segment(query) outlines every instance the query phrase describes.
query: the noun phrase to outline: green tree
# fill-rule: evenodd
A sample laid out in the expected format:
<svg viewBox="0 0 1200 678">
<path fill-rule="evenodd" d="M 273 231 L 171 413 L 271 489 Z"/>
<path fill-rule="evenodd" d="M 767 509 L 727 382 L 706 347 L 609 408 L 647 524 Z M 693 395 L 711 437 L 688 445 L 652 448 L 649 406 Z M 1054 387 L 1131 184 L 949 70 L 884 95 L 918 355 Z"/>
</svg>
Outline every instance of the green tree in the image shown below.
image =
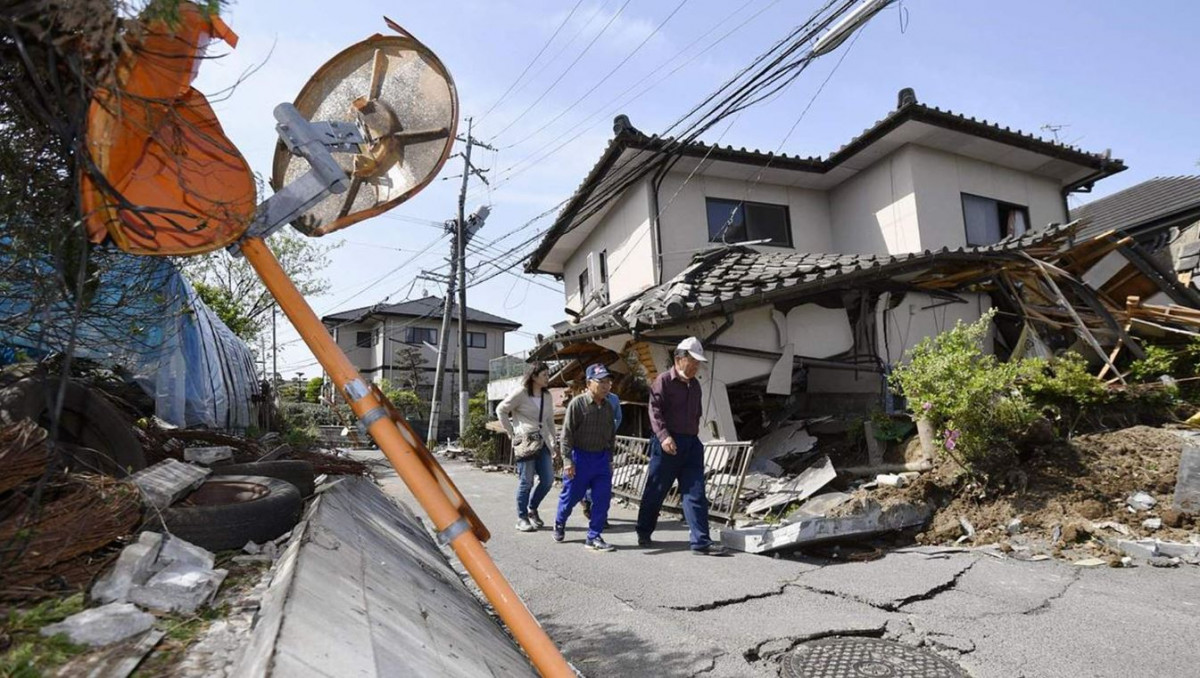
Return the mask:
<svg viewBox="0 0 1200 678">
<path fill-rule="evenodd" d="M 275 301 L 257 274 L 244 257 L 234 257 L 223 249 L 201 256 L 181 260 L 182 270 L 202 298 L 238 336 L 251 343 L 267 328 Z M 295 286 L 305 296 L 319 295 L 329 290 L 332 283 L 320 274 L 330 263 L 328 254 L 341 245 L 341 241 L 331 244 L 325 244 L 284 229 L 267 239 L 268 245 Z"/>
<path fill-rule="evenodd" d="M 319 403 L 322 388 L 324 384 L 324 377 L 312 377 L 306 384 L 304 397 L 306 402 L 313 403 Z"/>
</svg>

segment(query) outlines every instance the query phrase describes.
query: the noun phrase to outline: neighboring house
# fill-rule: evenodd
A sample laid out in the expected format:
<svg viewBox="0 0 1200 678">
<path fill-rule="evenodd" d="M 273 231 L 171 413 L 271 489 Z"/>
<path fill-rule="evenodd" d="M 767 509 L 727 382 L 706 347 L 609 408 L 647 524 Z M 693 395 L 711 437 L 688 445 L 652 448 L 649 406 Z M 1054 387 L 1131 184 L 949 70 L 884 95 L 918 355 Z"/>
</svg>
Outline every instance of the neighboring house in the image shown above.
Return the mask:
<svg viewBox="0 0 1200 678">
<path fill-rule="evenodd" d="M 1068 222 L 1067 195 L 1126 168 L 1121 161 L 917 103 L 913 90 L 901 90 L 898 108 L 827 158 L 801 158 L 648 136 L 634 129 L 623 115 L 616 118 L 614 138 L 532 256 L 526 270 L 564 279 L 568 321 L 538 349 L 536 357 L 574 356 L 579 364 L 602 359 L 619 371 L 641 371 L 651 377 L 670 366 L 669 348 L 682 337 L 694 333 L 714 349 L 705 378 L 704 435 L 727 440 L 745 437 L 762 414 L 762 395 L 790 396 L 789 407 L 808 411 L 884 407 L 886 373 L 922 338 L 953 326 L 955 320 L 974 321 L 992 305 L 988 293 L 951 294 L 915 288 L 908 282 L 920 275 L 959 276 L 992 260 L 1021 257 L 1020 250 L 1049 246 L 1065 233 L 1048 225 Z"/>
<path fill-rule="evenodd" d="M 426 403 L 431 399 L 436 365 L 436 350 L 439 346 L 443 300 L 432 295 L 421 299 L 394 304 L 382 304 L 325 315 L 322 320 L 346 355 L 365 378 L 378 384 L 391 383 L 399 387 L 408 386 L 416 372 L 418 394 Z M 467 325 L 468 380 L 473 390 L 487 382 L 489 361 L 505 354 L 505 334 L 520 327 L 520 323 L 468 307 Z M 459 362 L 459 315 L 457 305 L 451 319 L 442 399 L 440 428 L 453 429 L 458 416 Z"/>
<path fill-rule="evenodd" d="M 1096 263 L 1084 276 L 1084 281 L 1122 305 L 1129 295 L 1140 295 L 1142 302 L 1155 305 L 1173 303 L 1195 306 L 1200 302 L 1200 297 L 1195 290 L 1200 259 L 1200 175 L 1154 178 L 1072 210 L 1071 218 L 1085 221 L 1080 237 L 1096 237 L 1109 233 L 1128 238 L 1140 247 L 1120 247 Z M 1160 290 L 1147 284 L 1144 278 L 1158 274 L 1180 283 L 1179 287 Z M 1140 285 L 1129 283 L 1131 279 L 1139 281 Z"/>
</svg>

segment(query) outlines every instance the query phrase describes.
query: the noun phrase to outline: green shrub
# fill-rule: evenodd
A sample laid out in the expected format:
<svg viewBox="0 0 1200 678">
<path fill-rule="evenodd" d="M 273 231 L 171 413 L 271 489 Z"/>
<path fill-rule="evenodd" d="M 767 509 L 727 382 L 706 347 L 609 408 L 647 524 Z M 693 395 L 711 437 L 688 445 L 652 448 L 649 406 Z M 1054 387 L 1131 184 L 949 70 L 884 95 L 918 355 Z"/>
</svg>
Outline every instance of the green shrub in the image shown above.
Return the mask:
<svg viewBox="0 0 1200 678">
<path fill-rule="evenodd" d="M 468 400 L 468 421 L 465 434 L 460 442 L 466 450 L 470 451 L 474 459 L 481 463 L 495 463 L 498 458 L 498 451 L 495 439 L 495 434 L 486 428 L 489 416 L 486 390 L 481 390 Z"/>
<path fill-rule="evenodd" d="M 938 432 L 942 450 L 971 474 L 982 477 L 1005 470 L 1016 463 L 1016 441 L 1039 415 L 1036 408 L 1019 386 L 1036 375 L 1040 365 L 1039 361 L 1024 359 L 1002 363 L 982 350 L 982 342 L 987 333 L 994 315 L 993 309 L 971 324 L 957 323 L 953 329 L 922 341 L 908 353 L 909 362 L 895 369 L 891 378 L 892 385 L 904 394 L 916 415 L 929 418 Z"/>
<path fill-rule="evenodd" d="M 1074 431 L 1082 419 L 1095 413 L 1097 409 L 1112 402 L 1114 397 L 1103 381 L 1091 373 L 1088 362 L 1077 353 L 1067 352 L 1049 363 L 1041 363 L 1041 369 L 1037 370 L 1026 383 L 1022 385 L 1022 389 L 1040 411 L 1053 420 L 1060 435 L 1070 434 Z"/>
</svg>

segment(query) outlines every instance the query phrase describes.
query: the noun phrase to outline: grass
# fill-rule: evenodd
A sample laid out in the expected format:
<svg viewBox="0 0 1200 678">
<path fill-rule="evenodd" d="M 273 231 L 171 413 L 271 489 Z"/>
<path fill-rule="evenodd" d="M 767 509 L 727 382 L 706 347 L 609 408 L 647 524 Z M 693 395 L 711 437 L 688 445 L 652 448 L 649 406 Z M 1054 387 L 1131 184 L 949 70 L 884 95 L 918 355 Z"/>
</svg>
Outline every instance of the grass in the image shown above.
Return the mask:
<svg viewBox="0 0 1200 678">
<path fill-rule="evenodd" d="M 47 638 L 38 632 L 43 626 L 60 621 L 84 609 L 84 595 L 80 593 L 66 598 L 47 600 L 27 610 L 13 609 L 8 612 L 0 636 L 0 646 L 5 651 L 0 657 L 0 676 L 7 678 L 34 678 L 53 668 L 65 663 L 73 657 L 87 651 L 87 647 L 71 643 L 63 633 Z"/>
</svg>

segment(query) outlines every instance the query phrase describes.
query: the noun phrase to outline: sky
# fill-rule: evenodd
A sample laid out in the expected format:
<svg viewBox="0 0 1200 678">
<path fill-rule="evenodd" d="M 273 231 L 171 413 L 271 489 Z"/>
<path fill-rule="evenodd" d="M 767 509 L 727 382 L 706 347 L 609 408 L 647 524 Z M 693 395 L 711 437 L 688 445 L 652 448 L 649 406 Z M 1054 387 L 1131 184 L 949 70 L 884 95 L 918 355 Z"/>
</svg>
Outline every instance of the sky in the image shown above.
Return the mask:
<svg viewBox="0 0 1200 678">
<path fill-rule="evenodd" d="M 214 44 L 194 86 L 208 96 L 226 131 L 256 171 L 268 177 L 276 138 L 271 110 L 279 103 L 292 100 L 316 69 L 342 49 L 386 29 L 384 13 L 436 52 L 455 79 L 462 116 L 473 118 L 475 135 L 498 151 L 475 150 L 474 165 L 489 169 L 490 187 L 472 181 L 466 211 L 490 204 L 492 214 L 475 239 L 485 254 L 468 256 L 468 269 L 481 277 L 494 271 L 487 261 L 552 223 L 555 206 L 571 196 L 612 137 L 612 117 L 624 112 L 642 132 L 657 133 L 670 125 L 825 3 L 808 0 L 435 0 L 313 2 L 309 0 L 233 0 L 223 17 L 241 39 L 236 49 Z M 1194 44 L 1200 3 L 1178 0 L 1138 3 L 1112 0 L 905 0 L 888 7 L 838 50 L 819 59 L 784 92 L 709 130 L 702 141 L 804 156 L 826 156 L 894 109 L 898 90 L 912 86 L 921 102 L 1098 152 L 1108 149 L 1130 169 L 1099 183 L 1092 194 L 1071 198 L 1072 207 L 1157 176 L 1200 174 L 1200 135 L 1195 131 L 1200 92 L 1194 81 L 1200 55 Z M 439 285 L 416 276 L 444 265 L 450 246 L 440 224 L 456 215 L 462 160 L 452 158 L 428 189 L 384 215 L 323 238 L 339 245 L 326 272 L 332 290 L 308 300 L 319 315 L 444 293 Z M 565 316 L 561 283 L 549 276 L 527 276 L 517 267 L 468 289 L 468 305 L 522 323 L 521 330 L 507 335 L 506 351 L 524 350 Z M 280 373 L 319 376 L 320 367 L 289 324 L 281 320 L 278 333 Z"/>
</svg>

